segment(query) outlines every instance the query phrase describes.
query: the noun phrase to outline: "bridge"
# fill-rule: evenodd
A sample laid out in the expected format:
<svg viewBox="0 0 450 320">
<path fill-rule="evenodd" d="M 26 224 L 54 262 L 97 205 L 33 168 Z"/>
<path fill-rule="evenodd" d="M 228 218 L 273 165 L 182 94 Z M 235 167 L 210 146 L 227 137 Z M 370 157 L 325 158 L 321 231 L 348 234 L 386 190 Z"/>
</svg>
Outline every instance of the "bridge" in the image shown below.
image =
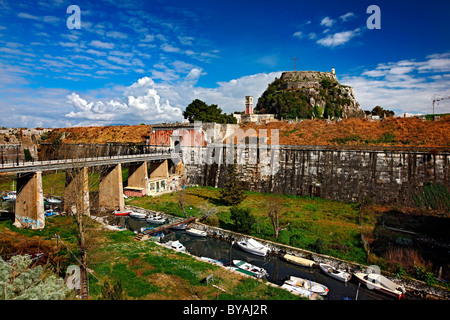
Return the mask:
<svg viewBox="0 0 450 320">
<path fill-rule="evenodd" d="M 66 175 L 64 197 L 64 212 L 80 212 L 90 216 L 88 167 L 97 170 L 101 167 L 98 194 L 98 207 L 110 210 L 124 210 L 124 196 L 122 176 L 122 164 L 127 164 L 129 168 L 128 187 L 148 190 L 148 179 L 156 177 L 168 177 L 168 160 L 180 160 L 182 155 L 170 151 L 170 149 L 162 149 L 151 153 L 127 155 L 120 155 L 101 157 L 52 160 L 44 161 L 16 161 L 8 163 L 0 163 L 0 175 L 17 174 L 17 191 L 15 203 L 15 220 L 14 225 L 19 228 L 43 229 L 45 225 L 45 215 L 42 182 L 42 171 L 64 170 Z M 150 162 L 150 176 L 149 173 L 148 162 Z"/>
</svg>

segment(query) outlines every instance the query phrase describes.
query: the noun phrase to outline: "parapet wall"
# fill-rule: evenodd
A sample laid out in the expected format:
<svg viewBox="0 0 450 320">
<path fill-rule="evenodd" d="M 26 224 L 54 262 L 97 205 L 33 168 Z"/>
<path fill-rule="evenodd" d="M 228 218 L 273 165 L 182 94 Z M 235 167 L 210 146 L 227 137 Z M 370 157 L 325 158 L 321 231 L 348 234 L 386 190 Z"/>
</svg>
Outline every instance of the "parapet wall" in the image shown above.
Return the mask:
<svg viewBox="0 0 450 320">
<path fill-rule="evenodd" d="M 247 190 L 265 193 L 273 193 L 304 196 L 308 195 L 328 199 L 349 202 L 358 202 L 369 200 L 379 204 L 414 205 L 412 195 L 420 192 L 423 185 L 429 182 L 442 184 L 450 189 L 450 154 L 447 150 L 439 153 L 433 152 L 426 152 L 375 150 L 336 150 L 319 147 L 281 146 L 279 150 L 272 150 L 271 156 L 278 160 L 268 166 L 263 164 L 262 151 L 246 147 L 242 152 L 243 160 L 236 165 L 238 175 Z M 225 146 L 212 151 L 207 148 L 188 151 L 183 156 L 187 177 L 188 184 L 196 184 L 205 186 L 222 187 L 226 179 Z M 215 159 L 204 159 L 204 163 L 194 162 L 200 158 L 200 154 L 213 155 Z M 264 170 L 268 168 L 275 174 L 268 174 Z M 222 159 L 220 164 L 217 159 Z M 234 150 L 238 152 L 235 145 Z"/>
</svg>

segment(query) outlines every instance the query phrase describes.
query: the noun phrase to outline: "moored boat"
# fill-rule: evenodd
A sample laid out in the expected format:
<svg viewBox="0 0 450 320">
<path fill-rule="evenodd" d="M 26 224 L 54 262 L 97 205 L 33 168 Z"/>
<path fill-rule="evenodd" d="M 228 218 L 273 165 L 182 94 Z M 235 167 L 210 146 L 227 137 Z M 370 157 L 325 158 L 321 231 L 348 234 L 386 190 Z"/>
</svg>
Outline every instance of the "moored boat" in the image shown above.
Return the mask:
<svg viewBox="0 0 450 320">
<path fill-rule="evenodd" d="M 328 294 L 329 290 L 325 285 L 306 279 L 293 276 L 290 276 L 288 280 L 285 281 L 286 284 L 293 286 L 298 287 L 302 289 L 311 291 L 313 293 L 324 296 Z"/>
<path fill-rule="evenodd" d="M 187 225 L 188 224 L 185 223 L 181 224 L 171 227 L 171 229 L 181 230 L 185 230 Z"/>
<path fill-rule="evenodd" d="M 234 266 L 235 266 L 237 271 L 246 271 L 243 273 L 251 275 L 257 278 L 264 278 L 268 276 L 267 272 L 264 268 L 258 267 L 247 262 L 240 260 L 233 260 L 232 262 Z"/>
<path fill-rule="evenodd" d="M 289 280 L 285 281 L 281 287 L 291 292 L 292 293 L 306 297 L 312 297 L 314 293 L 312 291 L 290 284 Z"/>
<path fill-rule="evenodd" d="M 241 249 L 247 252 L 260 256 L 266 256 L 270 250 L 268 247 L 251 238 L 246 240 L 238 241 L 237 244 Z"/>
<path fill-rule="evenodd" d="M 186 233 L 194 236 L 202 237 L 206 237 L 207 235 L 207 233 L 205 231 L 192 228 L 186 230 Z"/>
<path fill-rule="evenodd" d="M 161 216 L 162 215 L 157 214 L 155 215 L 150 216 L 145 220 L 149 223 L 156 224 L 162 224 L 164 223 L 166 219 Z"/>
<path fill-rule="evenodd" d="M 288 254 L 285 254 L 283 257 L 285 260 L 294 264 L 306 267 L 311 267 L 314 265 L 314 261 Z"/>
<path fill-rule="evenodd" d="M 144 219 L 146 218 L 146 214 L 142 213 L 138 213 L 138 212 L 131 211 L 129 214 L 129 216 L 137 219 Z"/>
<path fill-rule="evenodd" d="M 398 284 L 377 273 L 369 273 L 357 272 L 353 274 L 360 282 L 366 285 L 368 289 L 372 289 L 386 294 L 393 297 L 400 299 L 404 298 L 406 291 L 404 286 Z"/>
<path fill-rule="evenodd" d="M 10 191 L 12 192 L 8 192 L 7 195 L 6 195 L 1 198 L 5 201 L 15 201 L 16 199 L 17 194 L 16 191 Z"/>
<path fill-rule="evenodd" d="M 118 211 L 114 211 L 113 214 L 116 216 L 129 216 L 132 211 L 130 210 L 116 210 Z"/>
<path fill-rule="evenodd" d="M 50 204 L 61 204 L 62 202 L 62 200 L 61 199 L 57 199 L 57 198 L 52 197 L 50 198 L 46 198 L 46 201 Z"/>
<path fill-rule="evenodd" d="M 342 270 L 339 270 L 328 264 L 323 263 L 319 263 L 319 266 L 322 271 L 326 274 L 338 280 L 343 282 L 347 282 L 351 279 L 352 275 Z"/>
<path fill-rule="evenodd" d="M 167 246 L 178 251 L 186 251 L 186 249 L 184 245 L 179 242 L 179 240 L 174 240 L 176 241 L 169 241 L 166 243 L 164 244 Z"/>
</svg>

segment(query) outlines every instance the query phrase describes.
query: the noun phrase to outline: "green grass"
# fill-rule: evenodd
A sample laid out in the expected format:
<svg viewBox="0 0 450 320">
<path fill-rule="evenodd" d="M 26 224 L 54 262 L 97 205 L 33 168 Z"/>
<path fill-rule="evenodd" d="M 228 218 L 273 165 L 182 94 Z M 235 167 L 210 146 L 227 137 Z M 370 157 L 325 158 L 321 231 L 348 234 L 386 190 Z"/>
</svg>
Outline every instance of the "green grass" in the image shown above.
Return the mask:
<svg viewBox="0 0 450 320">
<path fill-rule="evenodd" d="M 317 239 L 322 239 L 321 253 L 331 255 L 336 257 L 361 263 L 366 262 L 366 255 L 362 244 L 359 240 L 359 205 L 315 198 L 252 192 L 246 192 L 246 197 L 239 207 L 251 209 L 251 213 L 257 221 L 252 227 L 250 235 L 261 238 L 305 249 L 314 251 Z M 233 222 L 230 216 L 230 207 L 224 205 L 220 202 L 219 189 L 208 187 L 194 187 L 186 189 L 186 210 L 189 216 L 201 217 L 202 213 L 201 208 L 215 207 L 219 221 L 219 227 L 230 230 L 233 226 Z M 136 198 L 128 199 L 126 203 L 149 209 L 162 211 L 171 214 L 182 216 L 181 208 L 178 203 L 178 196 L 174 194 L 166 194 L 157 197 L 147 198 Z M 272 224 L 267 214 L 267 205 L 275 199 L 280 200 L 284 212 L 280 216 L 280 225 L 285 226 L 280 232 L 278 239 L 274 238 Z"/>
</svg>

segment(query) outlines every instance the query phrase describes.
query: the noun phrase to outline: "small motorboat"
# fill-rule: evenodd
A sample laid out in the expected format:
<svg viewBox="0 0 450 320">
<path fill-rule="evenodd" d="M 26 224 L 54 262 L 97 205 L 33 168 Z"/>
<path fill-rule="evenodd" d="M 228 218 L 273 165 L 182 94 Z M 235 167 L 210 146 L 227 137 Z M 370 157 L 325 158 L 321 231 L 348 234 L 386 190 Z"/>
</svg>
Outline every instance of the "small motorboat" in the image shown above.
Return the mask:
<svg viewBox="0 0 450 320">
<path fill-rule="evenodd" d="M 297 265 L 307 267 L 311 267 L 314 265 L 314 261 L 288 254 L 286 254 L 282 257 L 287 261 Z"/>
<path fill-rule="evenodd" d="M 302 289 L 311 291 L 313 293 L 323 296 L 328 294 L 329 290 L 325 285 L 306 279 L 293 276 L 290 276 L 288 280 L 285 281 L 285 284 L 301 288 Z"/>
<path fill-rule="evenodd" d="M 12 192 L 8 192 L 7 195 L 6 195 L 1 198 L 5 201 L 15 201 L 17 196 L 17 195 L 16 191 L 10 191 Z"/>
<path fill-rule="evenodd" d="M 263 268 L 255 266 L 247 262 L 240 260 L 232 260 L 233 265 L 237 268 L 235 270 L 242 272 L 243 270 L 244 272 L 242 273 L 246 274 L 251 275 L 257 278 L 264 278 L 268 276 L 268 272 Z"/>
<path fill-rule="evenodd" d="M 182 252 L 186 251 L 186 249 L 184 245 L 179 242 L 179 240 L 174 240 L 176 241 L 169 241 L 166 243 L 166 247 L 167 246 L 178 251 L 182 251 Z"/>
<path fill-rule="evenodd" d="M 181 230 L 185 230 L 187 225 L 188 224 L 185 223 L 181 224 L 171 227 L 171 229 Z"/>
<path fill-rule="evenodd" d="M 50 198 L 46 198 L 46 201 L 50 204 L 61 204 L 62 202 L 62 200 L 61 199 L 57 199 L 57 198 L 52 197 Z"/>
<path fill-rule="evenodd" d="M 146 221 L 149 223 L 156 224 L 162 224 L 167 220 L 161 216 L 162 215 L 157 214 L 155 215 L 154 215 L 147 217 Z"/>
<path fill-rule="evenodd" d="M 237 244 L 241 249 L 250 253 L 260 256 L 266 256 L 270 250 L 268 247 L 251 238 L 250 239 L 241 241 L 238 241 Z"/>
<path fill-rule="evenodd" d="M 146 214 L 142 213 L 134 212 L 135 211 L 130 211 L 129 214 L 129 216 L 137 219 L 144 219 L 146 218 Z"/>
<path fill-rule="evenodd" d="M 223 266 L 224 265 L 223 262 L 222 262 L 218 260 L 207 257 L 200 257 L 201 260 L 214 264 L 219 266 Z"/>
<path fill-rule="evenodd" d="M 290 284 L 289 280 L 288 280 L 280 287 L 289 291 L 294 294 L 299 295 L 310 298 L 312 297 L 314 293 L 309 290 L 303 288 Z"/>
<path fill-rule="evenodd" d="M 46 210 L 44 214 L 47 218 L 48 217 L 55 215 L 58 215 L 58 213 L 52 210 Z"/>
<path fill-rule="evenodd" d="M 207 232 L 205 231 L 192 228 L 188 229 L 186 231 L 187 234 L 200 237 L 205 237 L 207 236 Z"/>
<path fill-rule="evenodd" d="M 352 275 L 351 274 L 341 270 L 339 270 L 330 265 L 323 263 L 319 263 L 319 266 L 322 271 L 326 274 L 338 280 L 343 282 L 347 282 L 351 279 Z"/>
<path fill-rule="evenodd" d="M 119 211 L 115 211 L 112 213 L 116 216 L 128 216 L 130 215 L 132 211 L 130 210 L 117 210 Z"/>
<path fill-rule="evenodd" d="M 400 299 L 404 298 L 406 291 L 403 285 L 400 285 L 394 282 L 379 274 L 375 273 L 369 273 L 357 272 L 353 274 L 360 282 L 366 285 L 368 289 L 372 289 L 386 294 L 394 297 Z"/>
</svg>

